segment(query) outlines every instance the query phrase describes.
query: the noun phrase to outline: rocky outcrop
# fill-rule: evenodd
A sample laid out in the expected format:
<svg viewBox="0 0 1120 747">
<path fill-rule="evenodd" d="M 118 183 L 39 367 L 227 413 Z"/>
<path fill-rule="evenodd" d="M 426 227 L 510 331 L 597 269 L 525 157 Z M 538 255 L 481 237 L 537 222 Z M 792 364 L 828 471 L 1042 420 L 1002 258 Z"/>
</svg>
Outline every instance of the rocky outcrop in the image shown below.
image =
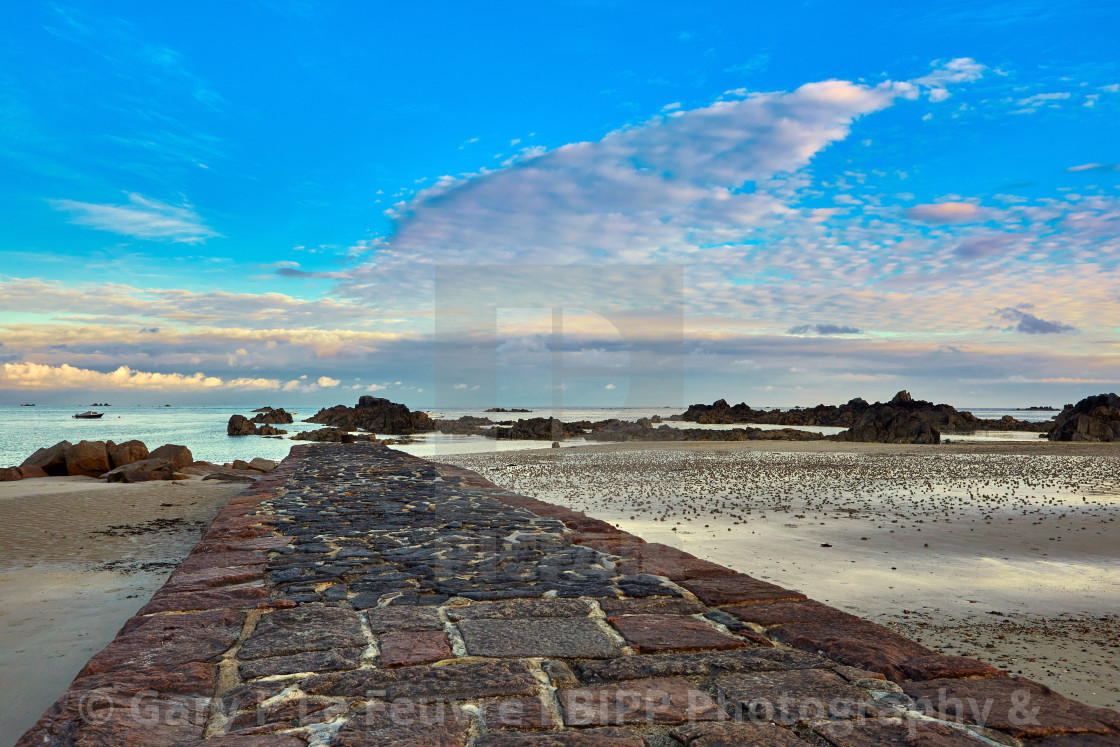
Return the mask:
<svg viewBox="0 0 1120 747">
<path fill-rule="evenodd" d="M 533 410 L 521 408 L 510 408 L 510 409 L 499 407 L 493 407 L 485 410 L 485 412 L 492 413 L 529 413 Z"/>
<path fill-rule="evenodd" d="M 543 418 L 521 419 L 509 427 L 503 427 L 497 426 L 485 432 L 486 436 L 497 439 L 558 441 L 571 437 L 580 437 L 585 435 L 584 428 L 575 423 L 565 423 L 553 417 Z"/>
<path fill-rule="evenodd" d="M 367 442 L 378 442 L 375 438 L 368 434 L 353 434 L 339 428 L 325 428 L 317 430 L 301 432 L 292 437 L 292 440 L 303 441 L 344 443 Z"/>
<path fill-rule="evenodd" d="M 824 439 L 821 434 L 787 428 L 777 429 L 744 428 L 722 429 L 678 428 L 664 425 L 654 429 L 651 419 L 642 418 L 635 422 L 616 420 L 601 421 L 595 424 L 590 433 L 586 436 L 588 440 L 601 441 L 731 441 L 777 440 L 810 441 Z"/>
<path fill-rule="evenodd" d="M 435 422 L 424 412 L 413 412 L 405 405 L 392 402 L 386 399 L 369 396 L 361 396 L 356 406 L 351 408 L 341 405 L 323 409 L 303 422 L 315 423 L 349 431 L 364 430 L 372 433 L 402 435 L 425 432 L 436 430 Z"/>
<path fill-rule="evenodd" d="M 465 435 L 481 435 L 485 429 L 495 425 L 494 421 L 484 417 L 463 416 L 456 420 L 443 420 L 437 419 L 433 421 L 438 432 L 450 434 Z"/>
<path fill-rule="evenodd" d="M 1047 439 L 1054 441 L 1110 442 L 1120 440 L 1120 396 L 1114 393 L 1086 397 L 1075 405 L 1068 404 L 1057 417 L 1052 427 L 1046 434 Z"/>
<path fill-rule="evenodd" d="M 756 410 L 743 403 L 732 406 L 722 399 L 710 405 L 697 404 L 690 406 L 686 412 L 671 419 L 708 424 L 728 424 L 745 423 L 793 426 L 811 426 L 852 428 L 860 423 L 870 408 L 883 405 L 869 405 L 863 398 L 855 398 L 840 406 L 821 404 L 811 408 L 798 408 L 787 410 Z M 1019 420 L 1011 416 L 1005 416 L 1000 419 L 982 419 L 967 411 L 959 411 L 952 406 L 913 399 L 907 391 L 901 391 L 896 397 L 899 403 L 921 412 L 921 417 L 933 427 L 947 433 L 972 433 L 979 430 L 1045 432 L 1051 424 Z"/>
<path fill-rule="evenodd" d="M 66 474 L 73 476 L 83 475 L 93 477 L 98 477 L 108 472 L 111 468 L 109 454 L 104 441 L 83 441 L 71 446 L 63 452 L 66 469 Z"/>
<path fill-rule="evenodd" d="M 21 463 L 20 467 L 37 467 L 45 471 L 48 476 L 63 476 L 67 475 L 65 457 L 65 451 L 73 445 L 68 441 L 62 441 L 52 446 L 39 449 Z"/>
<path fill-rule="evenodd" d="M 877 403 L 866 408 L 856 423 L 849 429 L 835 436 L 835 440 L 845 441 L 909 444 L 940 444 L 941 432 L 935 424 L 938 417 L 930 412 L 944 406 L 936 406 L 926 401 L 914 400 L 908 392 L 900 391 L 888 404 Z"/>
<path fill-rule="evenodd" d="M 261 436 L 274 436 L 286 434 L 286 430 L 277 429 L 267 421 L 258 420 L 260 414 L 252 420 L 235 413 L 229 420 L 227 424 L 227 435 L 233 437 L 256 435 Z M 279 419 L 274 422 L 293 423 L 293 418 L 282 410 L 272 411 L 283 413 L 287 420 Z M 262 417 L 267 417 L 270 413 Z M 264 423 L 259 425 L 256 423 Z"/>
<path fill-rule="evenodd" d="M 0 468 L 0 482 L 18 481 L 24 479 L 21 468 L 17 467 L 12 467 L 10 468 Z"/>
<path fill-rule="evenodd" d="M 261 412 L 250 419 L 253 423 L 274 425 L 277 424 L 289 424 L 294 422 L 293 416 L 282 408 L 275 409 L 271 409 Z"/>
</svg>

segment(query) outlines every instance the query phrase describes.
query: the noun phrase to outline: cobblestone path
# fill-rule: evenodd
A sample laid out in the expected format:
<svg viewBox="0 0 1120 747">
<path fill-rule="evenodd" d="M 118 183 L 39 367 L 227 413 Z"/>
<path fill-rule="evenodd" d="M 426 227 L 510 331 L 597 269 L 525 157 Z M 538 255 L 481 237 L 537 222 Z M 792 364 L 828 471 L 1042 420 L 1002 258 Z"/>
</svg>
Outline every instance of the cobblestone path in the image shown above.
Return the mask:
<svg viewBox="0 0 1120 747">
<path fill-rule="evenodd" d="M 1120 745 L 1120 713 L 1089 707 L 970 659 L 939 654 L 877 625 L 663 545 L 648 543 L 583 514 L 504 491 L 473 473 L 370 444 L 298 446 L 280 468 L 231 501 L 184 563 L 18 744 L 23 745 L 204 745 L 211 747 L 580 745 L 606 747 L 751 745 L 855 747 L 865 745 Z"/>
</svg>

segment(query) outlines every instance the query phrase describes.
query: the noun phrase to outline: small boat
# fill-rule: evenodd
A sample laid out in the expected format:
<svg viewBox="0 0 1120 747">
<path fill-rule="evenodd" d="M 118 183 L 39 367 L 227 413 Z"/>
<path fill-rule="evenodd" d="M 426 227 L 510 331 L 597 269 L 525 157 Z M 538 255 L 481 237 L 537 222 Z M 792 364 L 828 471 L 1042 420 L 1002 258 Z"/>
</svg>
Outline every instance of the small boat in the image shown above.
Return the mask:
<svg viewBox="0 0 1120 747">
<path fill-rule="evenodd" d="M 72 417 L 78 419 L 98 419 L 103 417 L 103 413 L 99 413 L 91 411 L 88 411 L 83 413 L 73 415 Z"/>
</svg>

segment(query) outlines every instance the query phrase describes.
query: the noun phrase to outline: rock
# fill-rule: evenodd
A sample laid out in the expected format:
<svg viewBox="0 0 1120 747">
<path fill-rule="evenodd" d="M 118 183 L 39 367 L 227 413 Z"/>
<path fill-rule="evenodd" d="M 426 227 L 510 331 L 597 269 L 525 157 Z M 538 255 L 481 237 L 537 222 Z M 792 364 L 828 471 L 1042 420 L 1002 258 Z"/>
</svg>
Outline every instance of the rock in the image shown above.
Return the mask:
<svg viewBox="0 0 1120 747">
<path fill-rule="evenodd" d="M 486 428 L 495 425 L 494 421 L 484 417 L 467 416 L 463 416 L 456 420 L 433 420 L 436 430 L 443 433 L 467 435 L 471 435 L 482 434 Z"/>
<path fill-rule="evenodd" d="M 767 430 L 755 428 L 737 428 L 721 430 L 692 428 L 677 428 L 666 425 L 654 428 L 651 420 L 643 418 L 635 422 L 623 421 L 615 419 L 593 423 L 591 432 L 585 436 L 588 440 L 603 441 L 725 441 L 770 440 L 794 440 L 799 441 L 820 440 L 824 438 L 821 434 L 787 428 Z"/>
<path fill-rule="evenodd" d="M 264 423 L 269 425 L 290 423 L 294 421 L 290 412 L 286 412 L 282 406 L 279 410 L 271 410 L 253 416 L 252 422 L 257 423 Z"/>
<path fill-rule="evenodd" d="M 186 446 L 169 444 L 160 447 L 153 451 L 149 455 L 149 459 L 159 459 L 171 461 L 178 467 L 185 467 L 191 464 L 194 460 L 191 452 Z"/>
<path fill-rule="evenodd" d="M 256 435 L 267 437 L 274 437 L 287 434 L 287 430 L 278 429 L 271 425 L 260 425 L 256 430 Z"/>
<path fill-rule="evenodd" d="M 104 441 L 88 441 L 84 440 L 66 449 L 64 453 L 67 474 L 73 476 L 81 476 L 99 477 L 112 469 Z"/>
<path fill-rule="evenodd" d="M 227 424 L 227 436 L 240 436 L 255 435 L 257 431 L 256 427 L 246 418 L 239 414 L 232 415 Z"/>
<path fill-rule="evenodd" d="M 422 432 L 429 432 L 436 429 L 436 423 L 424 412 L 413 412 L 405 405 L 391 402 L 387 399 L 368 396 L 362 396 L 354 409 L 341 405 L 321 410 L 313 416 L 305 421 L 334 427 L 347 431 L 364 430 L 375 433 L 401 435 Z"/>
<path fill-rule="evenodd" d="M 131 440 L 120 444 L 116 444 L 111 448 L 106 447 L 109 452 L 111 468 L 118 467 L 148 458 L 149 452 L 145 444 L 138 440 Z"/>
<path fill-rule="evenodd" d="M 34 466 L 26 466 L 18 468 L 22 475 L 23 479 L 41 478 L 50 476 L 40 467 Z"/>
<path fill-rule="evenodd" d="M 12 467 L 8 468 L 0 468 L 0 482 L 6 482 L 22 480 L 24 477 L 21 468 L 17 467 Z"/>
<path fill-rule="evenodd" d="M 250 464 L 243 460 L 234 460 L 231 465 L 232 470 L 247 470 L 251 469 Z"/>
<path fill-rule="evenodd" d="M 551 448 L 560 448 L 560 443 L 557 441 L 553 441 L 551 445 Z"/>
<path fill-rule="evenodd" d="M 375 442 L 378 440 L 368 434 L 348 434 L 344 430 L 337 428 L 324 428 L 319 430 L 301 432 L 292 437 L 292 440 L 304 441 L 323 442 L 353 443 L 358 441 L 369 442 Z"/>
<path fill-rule="evenodd" d="M 484 433 L 489 437 L 497 439 L 534 440 L 558 441 L 570 437 L 579 437 L 584 435 L 584 429 L 575 423 L 565 423 L 553 417 L 543 418 L 520 419 L 509 428 L 495 427 Z"/>
<path fill-rule="evenodd" d="M 1103 442 L 1120 441 L 1120 396 L 1113 393 L 1088 397 L 1073 405 L 1067 405 L 1056 418 L 1053 426 L 1046 434 L 1046 438 L 1055 441 L 1072 441 Z"/>
<path fill-rule="evenodd" d="M 131 483 L 158 480 L 172 480 L 174 475 L 180 471 L 179 465 L 168 459 L 155 457 L 127 464 L 109 471 L 105 476 L 108 482 L 116 482 Z"/>
<path fill-rule="evenodd" d="M 249 462 L 249 468 L 264 473 L 272 472 L 278 466 L 278 462 L 262 458 L 255 458 Z"/>
<path fill-rule="evenodd" d="M 915 405 L 930 403 L 916 403 L 911 399 L 899 399 L 901 395 L 910 396 L 903 392 L 887 405 L 877 404 L 868 408 L 851 428 L 835 436 L 835 440 L 844 441 L 913 444 L 938 444 L 941 439 L 940 430 L 930 423 L 930 419 L 917 409 Z"/>
<path fill-rule="evenodd" d="M 52 446 L 39 449 L 21 463 L 20 468 L 32 466 L 41 468 L 50 476 L 65 476 L 67 472 L 65 458 L 65 451 L 73 445 L 68 441 L 62 441 Z"/>
</svg>

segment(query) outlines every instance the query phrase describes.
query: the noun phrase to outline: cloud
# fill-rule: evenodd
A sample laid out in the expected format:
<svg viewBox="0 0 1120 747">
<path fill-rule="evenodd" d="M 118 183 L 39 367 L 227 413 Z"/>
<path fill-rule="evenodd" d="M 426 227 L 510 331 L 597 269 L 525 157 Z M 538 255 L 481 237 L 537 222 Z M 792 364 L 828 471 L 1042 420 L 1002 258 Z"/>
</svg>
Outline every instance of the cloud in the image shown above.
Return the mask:
<svg viewBox="0 0 1120 747">
<path fill-rule="evenodd" d="M 797 335 L 803 335 L 812 332 L 821 335 L 841 335 L 860 334 L 861 330 L 855 327 L 843 325 L 826 324 L 809 324 L 792 327 L 788 330 L 788 334 Z"/>
<path fill-rule="evenodd" d="M 69 200 L 47 200 L 55 210 L 70 214 L 69 222 L 84 227 L 107 231 L 136 238 L 186 243 L 200 243 L 210 238 L 222 237 L 219 233 L 208 227 L 189 204 L 173 205 L 150 199 L 136 193 L 129 193 L 127 205 L 96 204 Z"/>
<path fill-rule="evenodd" d="M 335 387 L 342 383 L 337 379 L 331 378 L 327 376 L 320 376 L 316 382 L 319 387 L 326 388 Z"/>
<path fill-rule="evenodd" d="M 57 366 L 25 362 L 21 363 L 6 363 L 0 366 L 0 389 L 27 389 L 46 390 L 69 389 L 106 390 L 154 390 L 174 392 L 226 389 L 277 389 L 280 385 L 276 379 L 240 378 L 225 381 L 220 378 L 199 373 L 190 375 L 138 371 L 125 366 L 106 372 L 74 367 L 67 364 Z"/>
<path fill-rule="evenodd" d="M 954 58 L 943 64 L 934 63 L 935 68 L 930 74 L 914 79 L 913 83 L 928 89 L 929 100 L 935 103 L 943 101 L 951 96 L 946 86 L 957 84 L 972 82 L 981 78 L 987 67 L 970 58 Z"/>
<path fill-rule="evenodd" d="M 1015 234 L 1000 234 L 969 237 L 962 240 L 953 251 L 957 256 L 967 259 L 974 259 L 1000 255 L 1006 252 L 1009 247 L 1022 237 Z"/>
<path fill-rule="evenodd" d="M 1066 168 L 1067 172 L 1097 172 L 1120 171 L 1120 164 L 1087 163 Z"/>
<path fill-rule="evenodd" d="M 981 208 L 974 204 L 966 202 L 949 201 L 938 203 L 916 205 L 905 210 L 904 214 L 907 218 L 924 221 L 938 225 L 957 224 L 979 222 L 985 220 L 984 212 Z"/>
<path fill-rule="evenodd" d="M 617 388 L 615 384 L 611 383 L 605 385 L 604 389 L 607 390 L 614 390 Z"/>
<path fill-rule="evenodd" d="M 1009 331 L 1013 330 L 1021 333 L 1033 335 L 1042 334 L 1061 334 L 1078 332 L 1076 328 L 1058 321 L 1050 321 L 1042 319 L 1027 312 L 1023 309 L 1031 308 L 1031 304 L 1021 304 L 1016 307 L 997 309 L 997 313 L 1002 319 L 1016 323 L 1011 327 L 1005 328 Z"/>
</svg>

